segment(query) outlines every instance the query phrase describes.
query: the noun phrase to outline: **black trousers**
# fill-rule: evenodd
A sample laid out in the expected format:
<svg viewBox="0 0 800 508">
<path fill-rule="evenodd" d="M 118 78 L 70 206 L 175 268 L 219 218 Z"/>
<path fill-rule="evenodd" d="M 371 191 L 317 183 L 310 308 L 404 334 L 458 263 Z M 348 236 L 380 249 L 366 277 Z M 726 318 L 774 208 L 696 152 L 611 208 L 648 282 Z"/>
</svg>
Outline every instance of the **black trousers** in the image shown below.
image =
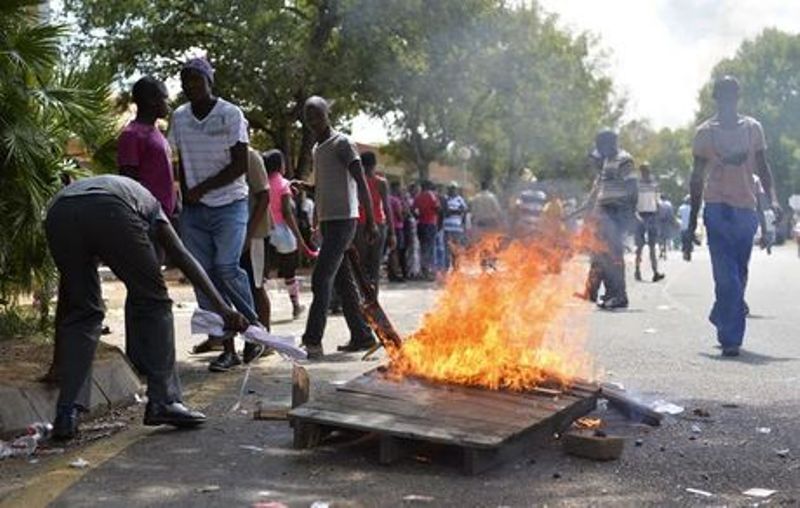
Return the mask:
<svg viewBox="0 0 800 508">
<path fill-rule="evenodd" d="M 170 300 L 160 268 L 158 253 L 149 234 L 149 225 L 120 199 L 109 195 L 91 194 L 85 196 L 64 198 L 54 204 L 47 214 L 45 226 L 49 247 L 60 274 L 56 327 L 57 361 L 60 378 L 59 406 L 65 407 L 75 405 L 88 409 L 91 390 L 91 365 L 100 335 L 104 312 L 100 280 L 97 270 L 99 261 L 103 261 L 126 286 L 125 319 L 126 351 L 132 363 L 147 379 L 149 401 L 167 403 L 181 400 L 181 389 L 175 366 L 174 326 Z"/>
<path fill-rule="evenodd" d="M 351 341 L 358 342 L 373 340 L 372 332 L 363 317 L 360 307 L 360 295 L 353 277 L 350 261 L 346 253 L 354 238 L 356 230 L 356 219 L 323 221 L 319 224 L 322 235 L 322 243 L 312 276 L 312 287 L 313 299 L 308 315 L 305 332 L 303 336 L 303 343 L 309 345 L 320 345 L 323 337 L 327 319 L 327 311 L 330 305 L 331 295 L 334 288 L 341 299 L 343 313 L 351 335 Z"/>
</svg>

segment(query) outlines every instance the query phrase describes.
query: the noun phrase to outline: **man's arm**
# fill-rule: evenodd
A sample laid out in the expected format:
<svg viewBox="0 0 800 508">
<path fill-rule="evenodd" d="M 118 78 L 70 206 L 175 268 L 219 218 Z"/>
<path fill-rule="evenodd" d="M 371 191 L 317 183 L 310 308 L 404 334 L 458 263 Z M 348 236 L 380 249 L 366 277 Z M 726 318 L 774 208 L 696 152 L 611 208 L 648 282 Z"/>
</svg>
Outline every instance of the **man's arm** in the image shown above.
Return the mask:
<svg viewBox="0 0 800 508">
<path fill-rule="evenodd" d="M 269 193 L 265 190 L 264 190 L 255 195 L 255 206 L 249 219 L 245 247 L 244 246 L 245 251 L 249 249 L 251 241 L 255 234 L 255 231 L 265 218 L 268 211 L 269 201 Z"/>
<path fill-rule="evenodd" d="M 770 198 L 772 207 L 778 216 L 780 212 L 780 207 L 775 188 L 773 175 L 765 154 L 765 150 L 760 150 L 755 153 L 756 164 L 757 162 L 756 172 L 760 179 L 765 193 Z"/>
<path fill-rule="evenodd" d="M 309 250 L 304 240 L 296 221 L 292 200 L 292 196 L 290 194 L 286 194 L 281 197 L 281 212 L 286 223 L 296 238 L 300 251 L 303 255 L 307 255 Z"/>
<path fill-rule="evenodd" d="M 246 330 L 249 324 L 245 317 L 228 306 L 210 280 L 207 274 L 196 260 L 188 251 L 178 237 L 170 223 L 158 221 L 156 227 L 156 238 L 170 258 L 195 287 L 201 290 L 210 300 L 215 312 L 223 317 L 226 329 L 241 331 Z"/>
<path fill-rule="evenodd" d="M 387 228 L 387 235 L 388 249 L 393 251 L 396 247 L 396 239 L 394 227 L 394 212 L 389 201 L 389 189 L 388 182 L 382 179 L 379 186 L 379 190 L 385 213 L 385 217 Z"/>
<path fill-rule="evenodd" d="M 693 170 L 690 179 L 690 210 L 688 230 L 693 242 L 694 241 L 697 225 L 698 214 L 702 205 L 703 191 L 706 175 L 706 169 L 707 159 L 694 155 Z"/>
<path fill-rule="evenodd" d="M 362 164 L 360 159 L 354 159 L 348 167 L 349 173 L 356 182 L 358 190 L 358 198 L 365 211 L 366 219 L 366 224 L 368 233 L 374 241 L 376 235 L 376 230 L 374 218 L 374 213 L 371 194 L 367 184 Z"/>
<path fill-rule="evenodd" d="M 210 191 L 224 186 L 229 184 L 246 173 L 248 169 L 248 144 L 244 142 L 238 142 L 230 148 L 231 158 L 231 163 L 215 175 L 205 180 L 186 192 L 185 197 L 186 201 L 190 203 L 196 203 L 206 194 Z"/>
</svg>

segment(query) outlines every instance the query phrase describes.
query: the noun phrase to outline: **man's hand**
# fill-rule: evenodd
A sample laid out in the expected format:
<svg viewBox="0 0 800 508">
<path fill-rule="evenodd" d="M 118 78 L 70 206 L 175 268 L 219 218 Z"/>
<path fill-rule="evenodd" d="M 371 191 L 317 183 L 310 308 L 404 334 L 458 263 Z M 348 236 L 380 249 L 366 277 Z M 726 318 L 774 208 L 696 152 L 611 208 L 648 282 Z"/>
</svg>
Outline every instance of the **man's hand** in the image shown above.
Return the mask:
<svg viewBox="0 0 800 508">
<path fill-rule="evenodd" d="M 224 325 L 224 329 L 239 332 L 244 332 L 248 328 L 250 324 L 244 315 L 232 309 L 228 309 L 223 315 Z"/>
<path fill-rule="evenodd" d="M 365 231 L 367 243 L 371 245 L 375 244 L 378 240 L 379 236 L 378 228 L 374 221 L 371 221 L 368 219 L 365 225 Z"/>
<path fill-rule="evenodd" d="M 187 191 L 184 197 L 184 202 L 188 204 L 194 204 L 198 203 L 205 193 L 202 190 L 198 185 Z"/>
<path fill-rule="evenodd" d="M 782 208 L 778 202 L 774 201 L 771 206 L 772 209 L 775 215 L 775 223 L 777 224 L 783 221 L 783 212 Z"/>
<path fill-rule="evenodd" d="M 389 251 L 392 251 L 396 249 L 397 245 L 397 240 L 396 236 L 394 232 L 393 232 L 389 234 L 388 238 L 388 242 L 387 246 Z"/>
</svg>

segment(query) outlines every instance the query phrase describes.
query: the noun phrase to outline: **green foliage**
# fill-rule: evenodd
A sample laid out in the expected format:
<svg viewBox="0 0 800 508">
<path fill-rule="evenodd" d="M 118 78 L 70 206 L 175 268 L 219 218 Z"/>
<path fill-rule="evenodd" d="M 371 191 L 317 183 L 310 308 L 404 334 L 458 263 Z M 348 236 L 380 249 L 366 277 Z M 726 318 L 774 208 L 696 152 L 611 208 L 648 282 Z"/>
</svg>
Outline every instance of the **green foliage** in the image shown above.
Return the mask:
<svg viewBox="0 0 800 508">
<path fill-rule="evenodd" d="M 711 88 L 715 78 L 728 74 L 735 76 L 741 83 L 740 109 L 742 113 L 752 116 L 762 123 L 768 143 L 767 155 L 776 179 L 776 190 L 783 201 L 793 193 L 800 192 L 800 35 L 789 34 L 773 29 L 767 29 L 754 39 L 743 42 L 733 58 L 723 60 L 716 65 L 709 81 L 700 93 L 700 111 L 697 121 L 702 121 L 713 114 L 714 106 L 711 96 Z"/>
<path fill-rule="evenodd" d="M 83 140 L 90 147 L 108 138 L 110 121 L 104 114 L 109 89 L 87 73 L 76 70 L 64 70 L 59 49 L 65 34 L 64 27 L 40 22 L 36 16 L 38 0 L 16 0 L 0 4 L 0 160 L 2 164 L 0 175 L 0 299 L 13 302 L 18 294 L 47 286 L 53 274 L 42 226 L 43 215 L 48 202 L 59 187 L 59 173 L 64 165 L 64 150 L 69 139 L 76 137 Z"/>
<path fill-rule="evenodd" d="M 601 76 L 588 55 L 589 40 L 584 36 L 573 37 L 556 28 L 554 19 L 544 19 L 537 6 L 520 7 L 501 0 L 327 0 L 211 0 L 199 3 L 193 0 L 65 0 L 67 11 L 74 15 L 83 36 L 77 47 L 112 70 L 123 81 L 139 72 L 155 73 L 163 78 L 176 75 L 182 61 L 190 54 L 205 51 L 217 70 L 216 91 L 243 107 L 252 127 L 266 135 L 270 144 L 283 150 L 300 173 L 307 169 L 311 138 L 299 123 L 303 101 L 314 93 L 335 100 L 333 113 L 343 120 L 363 110 L 389 119 L 397 138 L 391 151 L 412 164 L 423 177 L 430 162 L 443 157 L 452 146 L 473 147 L 472 169 L 485 173 L 499 172 L 506 179 L 528 165 L 547 176 L 577 173 L 593 132 L 604 123 L 614 123 L 617 108 L 610 101 L 610 82 Z"/>
</svg>

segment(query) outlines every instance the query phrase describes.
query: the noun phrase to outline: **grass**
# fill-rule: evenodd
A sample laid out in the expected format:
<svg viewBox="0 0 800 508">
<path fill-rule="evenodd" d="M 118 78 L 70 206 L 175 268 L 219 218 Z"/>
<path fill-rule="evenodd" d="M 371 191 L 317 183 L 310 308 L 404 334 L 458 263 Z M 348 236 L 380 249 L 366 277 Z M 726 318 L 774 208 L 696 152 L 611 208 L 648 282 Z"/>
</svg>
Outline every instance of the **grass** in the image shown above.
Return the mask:
<svg viewBox="0 0 800 508">
<path fill-rule="evenodd" d="M 33 307 L 25 305 L 11 305 L 13 306 L 0 307 L 0 340 L 19 339 L 28 339 L 47 342 L 52 335 L 52 321 L 49 319 L 42 323 L 38 312 Z"/>
</svg>

